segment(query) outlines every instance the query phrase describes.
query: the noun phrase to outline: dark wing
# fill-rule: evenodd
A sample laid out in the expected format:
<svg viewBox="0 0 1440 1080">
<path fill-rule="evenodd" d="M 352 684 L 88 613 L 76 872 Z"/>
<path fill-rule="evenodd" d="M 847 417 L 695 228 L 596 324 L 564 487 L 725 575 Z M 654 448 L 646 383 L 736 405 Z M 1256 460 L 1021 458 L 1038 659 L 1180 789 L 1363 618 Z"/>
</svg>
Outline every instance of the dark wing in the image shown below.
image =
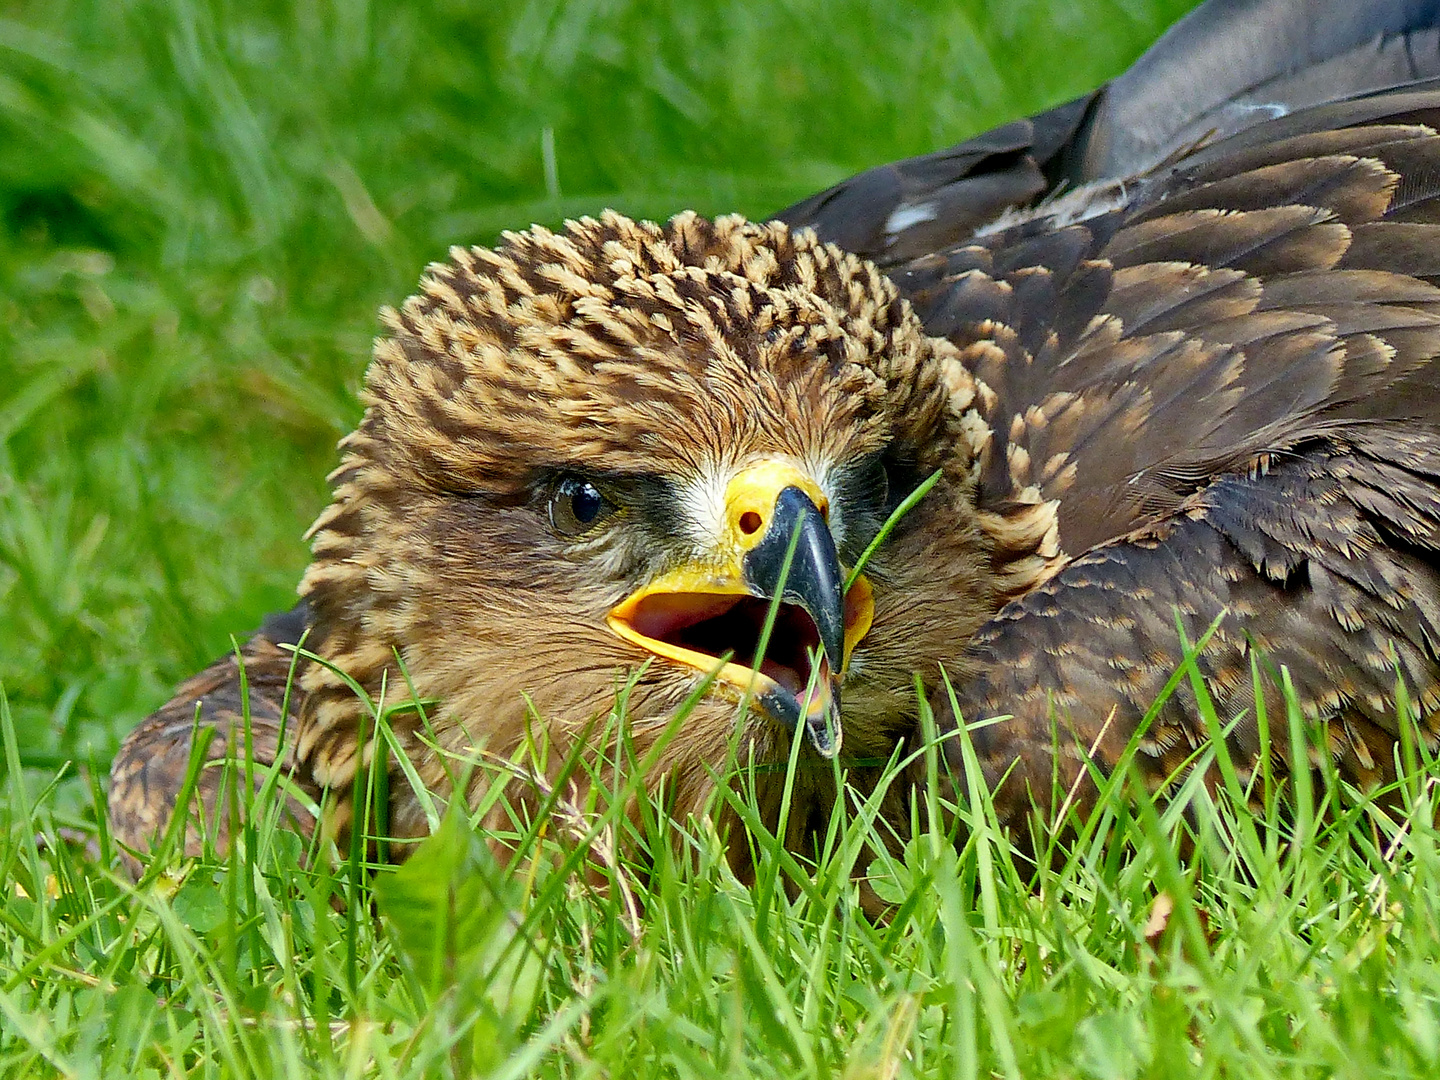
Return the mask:
<svg viewBox="0 0 1440 1080">
<path fill-rule="evenodd" d="M 1007 813 L 1028 805 L 1027 785 L 1043 798 L 1056 777 L 1067 791 L 1090 752 L 1103 769 L 1112 765 L 1182 657 L 1176 614 L 1191 642 L 1220 620 L 1200 663 L 1224 719 L 1244 714 L 1230 741 L 1242 770 L 1254 765 L 1257 751 L 1250 655 L 1288 670 L 1307 713 L 1328 723 L 1331 753 L 1343 776 L 1365 786 L 1394 776 L 1398 678 L 1403 678 L 1428 739 L 1440 728 L 1440 273 L 1440 85 L 1424 85 L 1306 111 L 1246 131 L 1131 185 L 1124 206 L 1066 226 L 1034 220 L 911 264 L 896 275 L 932 331 L 954 339 L 984 386 L 980 396 L 994 433 L 981 465 L 979 508 L 1000 515 L 1040 501 L 1057 506 L 1061 548 L 1047 581 L 1003 607 L 956 665 L 960 711 L 967 721 L 1013 713 L 974 736 L 990 783 L 1009 772 Z M 1155 785 L 1169 776 L 1203 738 L 1190 688 L 1183 686 L 1141 743 L 1140 765 Z M 1285 716 L 1278 698 L 1266 694 L 1271 717 Z"/>
<path fill-rule="evenodd" d="M 1076 137 L 1097 94 L 1090 94 L 1031 118 L 1015 121 L 941 151 L 873 168 L 774 215 L 792 226 L 810 226 L 824 239 L 885 266 L 951 245 L 1012 207 L 1028 205 L 1054 189 L 1057 180 L 1047 172 Z"/>
<path fill-rule="evenodd" d="M 242 811 L 244 799 L 231 799 L 244 781 L 246 697 L 242 691 L 241 660 L 248 700 L 251 748 L 257 791 L 266 771 L 281 755 L 287 783 L 317 801 L 321 792 L 306 770 L 296 765 L 291 752 L 300 696 L 298 687 L 290 687 L 293 651 L 280 647 L 301 641 L 309 615 L 303 603 L 289 612 L 270 617 L 237 656 L 225 656 L 180 685 L 173 699 L 139 725 L 126 738 L 112 764 L 108 806 L 111 833 L 121 844 L 136 851 L 149 851 L 169 826 L 186 774 L 196 730 L 213 729 L 198 782 L 195 803 L 183 848 L 188 855 L 199 854 L 208 835 L 221 852 L 228 848 L 233 804 Z M 295 827 L 308 838 L 315 820 L 298 800 L 286 795 L 286 811 Z M 127 856 L 127 866 L 138 876 L 139 864 Z"/>
<path fill-rule="evenodd" d="M 952 245 L 1002 214 L 1101 181 L 1121 181 L 1146 171 L 1176 154 L 1295 110 L 1440 75 L 1440 0 L 1210 0 L 1176 23 L 1129 70 L 1096 91 L 1025 120 L 1012 122 L 941 151 L 873 168 L 776 214 L 788 224 L 812 226 L 823 238 L 887 266 Z"/>
<path fill-rule="evenodd" d="M 1176 23 L 1135 64 L 1108 85 L 1066 158 L 1066 177 L 1073 183 L 1135 175 L 1199 141 L 1230 135 L 1262 121 L 1305 108 L 1440 75 L 1440 0 L 1209 0 Z"/>
</svg>

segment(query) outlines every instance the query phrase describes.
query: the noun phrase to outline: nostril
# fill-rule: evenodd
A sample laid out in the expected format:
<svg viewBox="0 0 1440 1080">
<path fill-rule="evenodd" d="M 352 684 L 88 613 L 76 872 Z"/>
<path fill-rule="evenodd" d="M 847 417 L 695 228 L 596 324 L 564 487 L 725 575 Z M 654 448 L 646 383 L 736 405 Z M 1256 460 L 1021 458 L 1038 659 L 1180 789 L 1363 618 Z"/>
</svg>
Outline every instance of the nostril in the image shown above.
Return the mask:
<svg viewBox="0 0 1440 1080">
<path fill-rule="evenodd" d="M 753 535 L 763 527 L 763 520 L 760 514 L 754 511 L 746 511 L 740 516 L 738 524 L 743 535 Z"/>
</svg>

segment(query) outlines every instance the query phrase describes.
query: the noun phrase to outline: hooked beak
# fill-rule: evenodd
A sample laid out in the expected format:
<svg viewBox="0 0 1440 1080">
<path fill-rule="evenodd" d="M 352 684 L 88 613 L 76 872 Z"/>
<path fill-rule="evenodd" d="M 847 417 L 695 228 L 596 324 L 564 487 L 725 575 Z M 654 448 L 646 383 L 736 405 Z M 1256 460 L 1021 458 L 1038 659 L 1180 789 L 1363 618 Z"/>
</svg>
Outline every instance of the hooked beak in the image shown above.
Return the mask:
<svg viewBox="0 0 1440 1080">
<path fill-rule="evenodd" d="M 803 723 L 808 741 L 823 758 L 834 758 L 841 746 L 840 689 L 851 654 L 873 622 L 872 588 L 862 574 L 846 593 L 844 574 L 827 521 L 828 504 L 814 481 L 786 463 L 765 462 L 738 473 L 726 490 L 726 526 L 718 566 L 682 566 L 651 581 L 612 609 L 607 621 L 615 634 L 655 655 L 715 675 L 718 682 L 753 697 L 768 714 L 791 730 Z M 772 605 L 776 608 L 768 640 L 760 647 Z"/>
</svg>

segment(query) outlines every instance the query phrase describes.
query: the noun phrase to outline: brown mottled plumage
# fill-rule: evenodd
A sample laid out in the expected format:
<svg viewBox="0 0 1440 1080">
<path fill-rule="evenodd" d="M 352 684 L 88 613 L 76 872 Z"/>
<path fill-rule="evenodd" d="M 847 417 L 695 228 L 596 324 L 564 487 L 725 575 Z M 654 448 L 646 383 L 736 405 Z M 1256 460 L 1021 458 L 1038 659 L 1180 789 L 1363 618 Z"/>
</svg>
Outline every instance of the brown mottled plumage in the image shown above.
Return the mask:
<svg viewBox="0 0 1440 1080">
<path fill-rule="evenodd" d="M 1440 87 L 1422 85 L 1310 108 L 1165 153 L 1143 176 L 1017 211 L 1034 185 L 989 210 L 989 223 L 946 223 L 924 195 L 974 180 L 976 155 L 898 196 L 850 198 L 839 188 L 788 213 L 822 233 L 882 236 L 887 271 L 787 226 L 682 215 L 663 227 L 614 216 L 509 235 L 496 251 L 455 248 L 386 324 L 365 384 L 366 418 L 343 445 L 333 502 L 313 527 L 314 560 L 301 585 L 309 647 L 329 663 L 304 665 L 289 721 L 301 787 L 330 789 L 335 825 L 345 826 L 364 710 L 338 670 L 375 696 L 403 685 L 397 654 L 429 710 L 437 743 L 399 715 L 400 740 L 427 787 L 441 792 L 466 754 L 513 755 L 535 716 L 559 755 L 588 735 L 629 672 L 628 732 L 642 755 L 703 675 L 684 655 L 753 650 L 753 628 L 736 629 L 739 595 L 768 596 L 771 541 L 793 528 L 819 545 L 794 565 L 809 593 L 786 599 L 772 689 L 818 669 L 840 697 L 736 714 L 741 682 L 721 678 L 658 757 L 675 813 L 699 809 L 730 746 L 765 763 L 784 759 L 796 721 L 810 726 L 797 806 L 823 811 L 834 744 L 844 761 L 881 758 L 916 735 L 915 673 L 932 694 L 943 729 L 956 721 L 939 676 L 949 675 L 965 720 L 1014 715 L 973 735 L 1007 821 L 1077 784 L 1089 762 L 1110 769 L 1183 655 L 1176 617 L 1191 641 L 1219 625 L 1199 664 L 1224 717 L 1241 716 L 1228 741 L 1243 771 L 1258 763 L 1251 659 L 1258 654 L 1271 715 L 1280 715 L 1272 671 L 1284 665 L 1310 717 L 1325 724 L 1339 774 L 1366 787 L 1394 778 L 1399 675 L 1430 743 L 1440 731 Z M 117 757 L 111 799 L 117 836 L 138 847 L 166 817 L 195 699 L 219 692 L 203 722 L 234 727 L 233 672 L 223 661 L 137 730 Z M 1206 736 L 1185 686 L 1141 739 L 1138 768 L 1158 788 Z M 827 566 L 851 567 L 897 500 L 934 469 L 942 478 L 864 569 L 872 596 L 829 594 Z M 391 781 L 393 833 L 424 834 L 422 806 L 398 773 Z M 250 645 L 250 684 L 270 686 L 291 660 L 262 637 Z M 251 719 L 270 733 L 281 721 L 272 695 Z"/>
</svg>

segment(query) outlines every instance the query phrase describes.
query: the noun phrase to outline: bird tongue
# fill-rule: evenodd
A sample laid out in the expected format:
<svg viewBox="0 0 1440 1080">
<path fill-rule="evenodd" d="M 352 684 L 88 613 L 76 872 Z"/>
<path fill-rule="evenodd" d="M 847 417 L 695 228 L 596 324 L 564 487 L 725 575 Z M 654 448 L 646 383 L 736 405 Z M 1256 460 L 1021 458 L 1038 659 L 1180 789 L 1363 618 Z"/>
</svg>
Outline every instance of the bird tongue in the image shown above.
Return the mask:
<svg viewBox="0 0 1440 1080">
<path fill-rule="evenodd" d="M 811 696 L 807 697 L 805 688 L 798 693 L 797 697 L 806 734 L 814 749 L 824 758 L 834 758 L 839 751 L 841 737 L 839 685 L 832 675 L 827 659 L 816 650 L 810 655 L 815 663 Z"/>
<path fill-rule="evenodd" d="M 798 700 L 803 699 L 807 681 L 800 672 L 790 667 L 766 658 L 760 666 L 761 673 L 769 677 L 778 683 L 788 691 L 796 695 Z"/>
</svg>

